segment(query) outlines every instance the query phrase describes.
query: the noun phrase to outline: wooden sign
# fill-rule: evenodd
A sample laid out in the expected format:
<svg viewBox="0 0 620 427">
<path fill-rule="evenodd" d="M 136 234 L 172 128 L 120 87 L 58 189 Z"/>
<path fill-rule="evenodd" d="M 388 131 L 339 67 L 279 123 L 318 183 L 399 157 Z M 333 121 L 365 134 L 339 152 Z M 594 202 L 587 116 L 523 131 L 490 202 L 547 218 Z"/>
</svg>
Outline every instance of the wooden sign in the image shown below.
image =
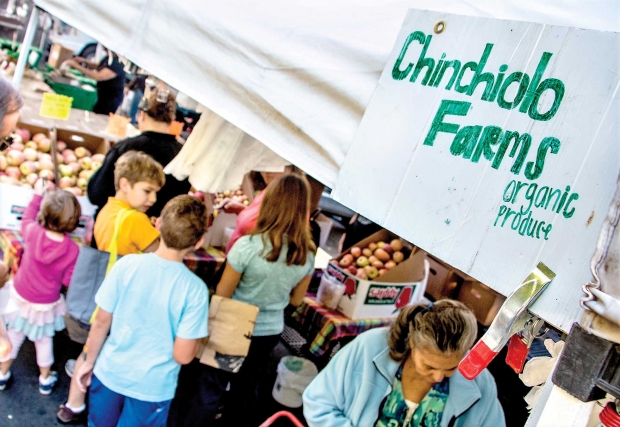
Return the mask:
<svg viewBox="0 0 620 427">
<path fill-rule="evenodd" d="M 566 330 L 578 318 L 582 284 L 590 280 L 589 265 L 601 226 L 614 193 L 620 168 L 619 124 L 620 40 L 617 33 L 410 10 L 339 174 L 334 198 L 507 296 L 541 260 L 558 275 L 532 309 L 553 324 Z"/>
<path fill-rule="evenodd" d="M 67 120 L 70 114 L 73 98 L 58 94 L 44 93 L 39 115 L 43 117 L 53 118 L 54 119 Z"/>
</svg>

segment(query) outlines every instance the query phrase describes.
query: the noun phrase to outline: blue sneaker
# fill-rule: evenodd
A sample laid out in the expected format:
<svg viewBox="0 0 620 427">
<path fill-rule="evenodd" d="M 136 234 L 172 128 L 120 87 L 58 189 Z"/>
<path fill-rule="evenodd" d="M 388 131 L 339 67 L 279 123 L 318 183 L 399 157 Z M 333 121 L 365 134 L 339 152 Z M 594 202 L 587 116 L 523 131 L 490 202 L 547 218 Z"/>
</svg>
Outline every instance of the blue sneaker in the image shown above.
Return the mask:
<svg viewBox="0 0 620 427">
<path fill-rule="evenodd" d="M 9 383 L 12 379 L 12 375 L 10 371 L 8 372 L 9 376 L 5 379 L 4 380 L 0 379 L 0 391 L 2 391 L 6 389 L 8 387 Z"/>
<path fill-rule="evenodd" d="M 56 383 L 58 379 L 58 375 L 56 371 L 51 371 L 47 379 L 50 382 L 47 384 L 42 383 L 41 378 L 39 378 L 39 389 L 40 393 L 44 395 L 48 395 L 51 394 L 52 390 Z"/>
</svg>

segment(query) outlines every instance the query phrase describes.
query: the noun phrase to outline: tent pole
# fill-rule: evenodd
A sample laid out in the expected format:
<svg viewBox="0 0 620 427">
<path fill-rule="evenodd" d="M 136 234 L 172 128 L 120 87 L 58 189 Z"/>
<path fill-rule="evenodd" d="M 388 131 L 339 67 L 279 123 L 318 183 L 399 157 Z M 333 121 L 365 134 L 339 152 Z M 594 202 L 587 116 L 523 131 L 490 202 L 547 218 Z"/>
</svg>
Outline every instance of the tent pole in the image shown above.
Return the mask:
<svg viewBox="0 0 620 427">
<path fill-rule="evenodd" d="M 33 39 L 37 28 L 39 11 L 35 5 L 32 10 L 22 45 L 20 53 L 15 70 L 12 83 L 17 88 L 19 88 L 21 82 L 32 44 Z"/>
</svg>

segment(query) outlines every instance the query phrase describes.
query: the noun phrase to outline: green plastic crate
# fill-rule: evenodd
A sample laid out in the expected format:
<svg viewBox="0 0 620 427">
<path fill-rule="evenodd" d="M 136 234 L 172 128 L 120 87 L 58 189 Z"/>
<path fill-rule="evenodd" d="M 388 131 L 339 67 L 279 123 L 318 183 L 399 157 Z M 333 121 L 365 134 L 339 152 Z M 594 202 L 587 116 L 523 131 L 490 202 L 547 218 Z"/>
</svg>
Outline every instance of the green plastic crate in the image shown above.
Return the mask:
<svg viewBox="0 0 620 427">
<path fill-rule="evenodd" d="M 15 46 L 15 50 L 12 49 L 12 40 L 0 38 L 0 49 L 6 50 L 8 55 L 16 60 L 19 56 L 20 51 L 21 47 L 21 43 L 16 42 Z M 31 46 L 27 62 L 31 68 L 37 68 L 39 62 L 42 57 L 43 53 L 38 47 Z"/>
<path fill-rule="evenodd" d="M 97 101 L 97 92 L 85 90 L 78 86 L 69 85 L 56 82 L 47 75 L 43 77 L 45 81 L 55 93 L 71 97 L 73 98 L 72 104 L 72 108 L 90 111 L 92 111 Z"/>
</svg>

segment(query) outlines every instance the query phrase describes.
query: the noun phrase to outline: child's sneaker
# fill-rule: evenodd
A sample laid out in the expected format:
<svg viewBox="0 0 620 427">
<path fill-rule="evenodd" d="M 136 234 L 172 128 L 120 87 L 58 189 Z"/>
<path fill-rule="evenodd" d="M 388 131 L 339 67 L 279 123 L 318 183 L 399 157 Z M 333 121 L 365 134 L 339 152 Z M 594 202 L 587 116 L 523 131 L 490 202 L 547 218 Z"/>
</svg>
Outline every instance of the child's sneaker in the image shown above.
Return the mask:
<svg viewBox="0 0 620 427">
<path fill-rule="evenodd" d="M 58 378 L 57 372 L 51 371 L 46 379 L 39 378 L 39 390 L 41 394 L 46 395 L 51 394 L 52 390 L 56 383 Z"/>
<path fill-rule="evenodd" d="M 76 360 L 74 359 L 68 359 L 65 365 L 65 371 L 68 376 L 71 377 L 73 376 L 74 368 L 75 368 Z"/>
<path fill-rule="evenodd" d="M 85 422 L 86 420 L 86 405 L 83 405 L 83 409 L 79 412 L 76 412 L 67 406 L 69 404 L 61 404 L 60 409 L 57 414 L 57 417 L 60 422 L 64 424 L 72 423 Z"/>
<path fill-rule="evenodd" d="M 1 391 L 5 390 L 8 386 L 11 379 L 12 379 L 12 375 L 10 371 L 7 374 L 6 378 L 1 378 L 2 374 L 0 372 L 0 391 Z"/>
</svg>

